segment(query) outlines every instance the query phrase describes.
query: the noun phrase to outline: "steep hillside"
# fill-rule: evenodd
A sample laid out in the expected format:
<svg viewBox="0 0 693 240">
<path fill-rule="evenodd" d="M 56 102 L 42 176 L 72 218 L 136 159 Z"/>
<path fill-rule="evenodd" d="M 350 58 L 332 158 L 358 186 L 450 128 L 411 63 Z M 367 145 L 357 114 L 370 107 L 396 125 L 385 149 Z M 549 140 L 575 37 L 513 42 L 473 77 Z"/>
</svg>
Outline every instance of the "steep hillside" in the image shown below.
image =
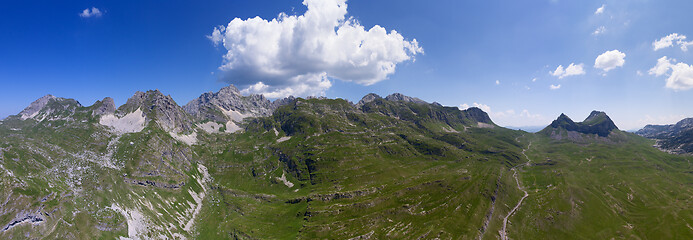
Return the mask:
<svg viewBox="0 0 693 240">
<path fill-rule="evenodd" d="M 688 118 L 682 120 L 675 124 L 669 125 L 648 125 L 635 133 L 637 134 L 657 141 L 657 147 L 665 151 L 681 154 L 688 154 L 693 153 L 693 118 Z"/>
<path fill-rule="evenodd" d="M 583 122 L 575 122 L 564 114 L 562 114 L 548 126 L 538 133 L 546 135 L 550 135 L 555 138 L 570 137 L 576 136 L 574 133 L 589 135 L 596 135 L 604 138 L 608 137 L 614 132 L 620 132 L 616 126 L 606 113 L 597 111 L 593 111 Z"/>
</svg>

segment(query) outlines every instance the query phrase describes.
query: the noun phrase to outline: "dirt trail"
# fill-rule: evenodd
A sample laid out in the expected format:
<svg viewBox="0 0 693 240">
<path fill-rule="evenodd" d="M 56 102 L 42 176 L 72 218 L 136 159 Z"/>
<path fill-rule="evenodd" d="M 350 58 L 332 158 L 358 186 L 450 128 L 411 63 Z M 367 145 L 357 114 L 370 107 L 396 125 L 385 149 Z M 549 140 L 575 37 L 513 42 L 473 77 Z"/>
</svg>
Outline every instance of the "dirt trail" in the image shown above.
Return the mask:
<svg viewBox="0 0 693 240">
<path fill-rule="evenodd" d="M 503 221 L 502 228 L 499 232 L 501 240 L 508 240 L 507 231 L 507 226 L 508 220 L 517 210 L 521 205 L 524 200 L 528 197 L 528 193 L 520 183 L 518 178 L 518 174 L 517 167 L 529 166 L 531 159 L 527 156 L 525 152 L 531 148 L 532 142 L 530 142 L 527 149 L 523 149 L 522 153 L 528 161 L 524 164 L 516 166 L 511 169 L 513 172 L 513 176 L 516 181 L 518 189 L 524 192 L 524 196 L 520 199 L 514 208 L 505 216 Z"/>
</svg>

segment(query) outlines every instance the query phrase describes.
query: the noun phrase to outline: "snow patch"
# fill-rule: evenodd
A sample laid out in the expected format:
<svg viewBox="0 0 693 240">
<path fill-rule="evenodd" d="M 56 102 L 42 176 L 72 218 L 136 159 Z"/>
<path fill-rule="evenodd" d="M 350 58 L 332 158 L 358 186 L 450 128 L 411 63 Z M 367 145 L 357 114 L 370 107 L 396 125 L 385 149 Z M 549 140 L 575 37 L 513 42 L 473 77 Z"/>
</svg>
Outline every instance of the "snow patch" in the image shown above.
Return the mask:
<svg viewBox="0 0 693 240">
<path fill-rule="evenodd" d="M 278 137 L 279 133 L 276 128 L 273 128 L 273 131 L 276 137 L 277 135 Z"/>
<path fill-rule="evenodd" d="M 283 182 L 287 187 L 291 188 L 295 185 L 294 184 L 287 180 L 285 174 L 285 172 L 283 172 L 281 178 L 275 178 L 278 180 Z"/>
<path fill-rule="evenodd" d="M 170 136 L 177 140 L 187 144 L 188 145 L 194 145 L 197 141 L 197 133 L 195 132 L 191 133 L 193 134 L 185 135 L 180 135 L 173 132 L 169 132 Z"/>
<path fill-rule="evenodd" d="M 128 114 L 121 118 L 119 118 L 112 114 L 109 114 L 101 116 L 99 123 L 105 126 L 111 127 L 112 131 L 119 134 L 139 132 L 144 128 L 146 123 L 146 119 L 143 113 L 139 107 L 137 110 L 133 112 Z"/>
<path fill-rule="evenodd" d="M 291 139 L 291 136 L 286 136 L 279 138 L 277 141 L 277 143 L 280 143 L 288 140 Z"/>
</svg>

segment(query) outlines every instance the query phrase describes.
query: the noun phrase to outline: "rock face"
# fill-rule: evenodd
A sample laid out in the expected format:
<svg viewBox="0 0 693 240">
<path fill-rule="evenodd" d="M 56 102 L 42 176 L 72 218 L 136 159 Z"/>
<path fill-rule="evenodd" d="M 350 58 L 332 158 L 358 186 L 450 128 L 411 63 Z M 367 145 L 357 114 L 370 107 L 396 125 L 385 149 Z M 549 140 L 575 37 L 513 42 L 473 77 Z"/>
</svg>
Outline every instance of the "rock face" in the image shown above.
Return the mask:
<svg viewBox="0 0 693 240">
<path fill-rule="evenodd" d="M 98 101 L 93 105 L 92 106 L 93 110 L 92 115 L 94 116 L 99 115 L 114 114 L 116 110 L 115 104 L 113 99 L 109 97 L 107 97 L 100 101 Z"/>
<path fill-rule="evenodd" d="M 388 96 L 384 98 L 389 101 L 399 101 L 410 102 L 415 103 L 426 104 L 428 103 L 418 98 L 412 97 L 407 96 L 400 93 L 395 93 Z"/>
<path fill-rule="evenodd" d="M 365 104 L 371 102 L 372 102 L 378 99 L 382 99 L 383 98 L 374 93 L 370 93 L 366 95 L 356 104 L 357 109 L 358 108 L 359 108 Z"/>
<path fill-rule="evenodd" d="M 193 100 L 182 107 L 185 111 L 199 120 L 208 120 L 216 122 L 239 121 L 246 117 L 270 116 L 277 107 L 293 102 L 295 98 L 291 97 L 275 100 L 273 103 L 262 95 L 254 94 L 247 96 L 243 96 L 235 86 L 231 85 L 220 89 L 217 93 L 210 92 L 202 94 L 199 98 Z"/>
<path fill-rule="evenodd" d="M 638 135 L 649 138 L 658 140 L 657 146 L 662 149 L 670 152 L 682 154 L 685 153 L 693 153 L 693 118 L 686 118 L 675 124 L 669 125 L 648 125 L 636 132 Z"/>
<path fill-rule="evenodd" d="M 136 92 L 132 97 L 128 99 L 126 103 L 117 110 L 115 115 L 119 117 L 123 117 L 131 113 L 135 112 L 139 109 L 144 116 L 147 122 L 154 120 L 166 131 L 177 133 L 190 133 L 193 129 L 193 118 L 188 114 L 169 96 L 164 95 L 158 90 L 151 90 L 146 92 Z"/>
<path fill-rule="evenodd" d="M 78 101 L 72 99 L 60 98 L 49 94 L 40 98 L 33 102 L 18 115 L 22 120 L 33 119 L 38 121 L 49 120 L 71 120 L 73 115 L 83 107 Z"/>
<path fill-rule="evenodd" d="M 48 94 L 38 99 L 33 102 L 26 108 L 21 112 L 20 111 L 19 115 L 22 119 L 26 119 L 31 118 L 37 115 L 39 112 L 41 110 L 47 105 L 50 100 L 56 99 L 56 97 L 52 95 Z"/>
<path fill-rule="evenodd" d="M 547 127 L 540 132 L 546 132 L 550 131 L 554 129 L 563 129 L 570 132 L 576 132 L 584 134 L 595 134 L 601 137 L 608 137 L 610 133 L 614 130 L 618 130 L 617 126 L 613 122 L 604 112 L 597 111 L 593 111 L 583 122 L 575 122 L 566 115 L 562 114 Z"/>
<path fill-rule="evenodd" d="M 489 124 L 494 124 L 487 113 L 480 109 L 476 107 L 471 107 L 463 111 L 462 109 L 462 111 L 467 117 L 477 122 Z"/>
</svg>

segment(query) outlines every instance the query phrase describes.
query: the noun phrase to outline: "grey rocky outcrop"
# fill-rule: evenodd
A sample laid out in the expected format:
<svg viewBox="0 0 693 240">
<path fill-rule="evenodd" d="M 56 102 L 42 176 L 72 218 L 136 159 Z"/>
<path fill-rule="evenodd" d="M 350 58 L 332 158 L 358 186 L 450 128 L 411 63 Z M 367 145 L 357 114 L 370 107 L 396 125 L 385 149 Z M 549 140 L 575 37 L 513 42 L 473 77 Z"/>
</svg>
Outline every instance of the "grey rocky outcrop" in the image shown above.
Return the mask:
<svg viewBox="0 0 693 240">
<path fill-rule="evenodd" d="M 148 122 L 151 120 L 155 120 L 164 130 L 177 133 L 190 133 L 193 129 L 193 118 L 185 112 L 169 95 L 165 95 L 158 90 L 150 90 L 146 92 L 137 91 L 128 101 L 115 112 L 120 117 L 135 111 L 139 108 L 143 113 Z"/>
<path fill-rule="evenodd" d="M 426 104 L 428 103 L 418 98 L 412 97 L 407 96 L 400 93 L 395 93 L 388 96 L 384 98 L 389 101 L 399 101 L 410 102 L 415 103 Z"/>
<path fill-rule="evenodd" d="M 116 110 L 115 104 L 113 99 L 109 97 L 107 97 L 100 101 L 97 101 L 93 106 L 94 109 L 92 113 L 93 116 L 99 115 L 114 114 Z"/>
<path fill-rule="evenodd" d="M 269 116 L 277 107 L 291 103 L 296 99 L 292 96 L 282 99 L 278 99 L 273 102 L 269 100 L 262 95 L 256 94 L 252 94 L 248 96 L 243 96 L 239 90 L 234 85 L 230 85 L 221 89 L 217 92 L 208 92 L 193 100 L 182 107 L 185 111 L 199 120 L 209 120 L 217 122 L 225 122 L 231 120 L 237 120 L 228 116 L 228 112 L 232 111 L 247 116 Z"/>
<path fill-rule="evenodd" d="M 668 125 L 648 125 L 636 132 L 637 135 L 657 140 L 657 147 L 668 152 L 680 154 L 693 154 L 693 118 L 686 118 L 674 124 Z"/>
<path fill-rule="evenodd" d="M 56 99 L 56 97 L 52 95 L 48 94 L 31 103 L 29 106 L 19 113 L 20 117 L 24 119 L 30 118 L 34 116 L 46 106 L 50 100 Z"/>
<path fill-rule="evenodd" d="M 357 109 L 358 108 L 359 108 L 365 104 L 371 102 L 372 102 L 378 99 L 382 99 L 383 98 L 374 93 L 370 93 L 366 95 L 356 104 Z"/>
</svg>

